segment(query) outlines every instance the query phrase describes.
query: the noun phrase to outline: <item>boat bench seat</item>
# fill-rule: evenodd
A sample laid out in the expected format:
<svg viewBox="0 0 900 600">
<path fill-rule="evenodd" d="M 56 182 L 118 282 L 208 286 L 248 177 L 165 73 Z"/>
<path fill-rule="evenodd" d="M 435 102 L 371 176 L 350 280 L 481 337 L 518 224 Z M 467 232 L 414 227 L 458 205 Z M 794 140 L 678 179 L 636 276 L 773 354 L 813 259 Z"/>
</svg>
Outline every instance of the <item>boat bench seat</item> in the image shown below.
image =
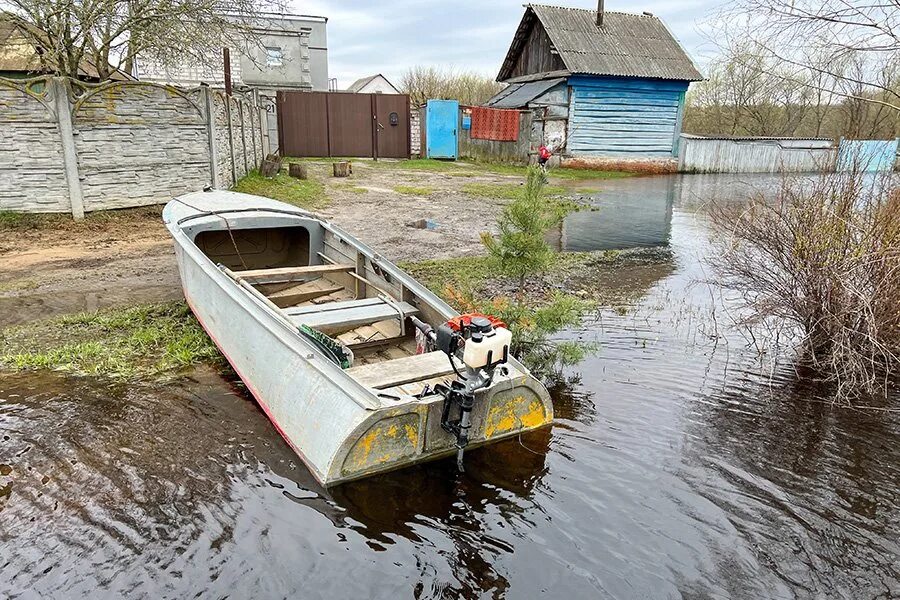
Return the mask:
<svg viewBox="0 0 900 600">
<path fill-rule="evenodd" d="M 383 389 L 451 374 L 453 370 L 448 355 L 439 351 L 435 351 L 427 353 L 353 367 L 344 371 L 364 386 L 375 389 Z M 457 359 L 456 364 L 461 371 L 464 367 Z"/>
<path fill-rule="evenodd" d="M 295 267 L 282 267 L 237 271 L 233 273 L 236 279 L 245 281 L 254 285 L 270 283 L 282 283 L 308 280 L 336 273 L 345 273 L 357 270 L 355 265 L 330 264 L 326 265 L 314 265 Z"/>
<path fill-rule="evenodd" d="M 325 303 L 317 305 L 304 306 L 284 309 L 284 312 L 292 322 L 298 325 L 303 324 L 330 335 L 365 325 L 394 318 L 399 320 L 402 311 L 403 318 L 418 313 L 418 309 L 407 302 L 396 302 L 392 304 L 381 298 L 365 298 L 361 299 Z"/>
</svg>

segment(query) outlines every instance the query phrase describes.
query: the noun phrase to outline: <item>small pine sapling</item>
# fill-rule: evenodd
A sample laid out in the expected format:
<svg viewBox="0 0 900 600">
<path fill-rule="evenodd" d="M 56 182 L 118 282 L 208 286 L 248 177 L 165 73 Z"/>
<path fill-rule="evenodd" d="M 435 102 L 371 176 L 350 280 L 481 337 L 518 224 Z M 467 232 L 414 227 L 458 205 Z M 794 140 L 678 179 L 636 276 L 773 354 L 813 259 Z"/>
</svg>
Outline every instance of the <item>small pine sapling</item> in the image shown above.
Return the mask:
<svg viewBox="0 0 900 600">
<path fill-rule="evenodd" d="M 482 240 L 495 264 L 502 273 L 518 280 L 518 301 L 523 300 L 527 276 L 543 272 L 552 261 L 553 251 L 545 239 L 546 232 L 561 221 L 566 211 L 563 206 L 546 198 L 544 192 L 544 179 L 541 170 L 535 167 L 529 167 L 524 192 L 504 208 L 498 222 L 499 235 L 493 236 L 486 232 L 482 233 Z"/>
</svg>

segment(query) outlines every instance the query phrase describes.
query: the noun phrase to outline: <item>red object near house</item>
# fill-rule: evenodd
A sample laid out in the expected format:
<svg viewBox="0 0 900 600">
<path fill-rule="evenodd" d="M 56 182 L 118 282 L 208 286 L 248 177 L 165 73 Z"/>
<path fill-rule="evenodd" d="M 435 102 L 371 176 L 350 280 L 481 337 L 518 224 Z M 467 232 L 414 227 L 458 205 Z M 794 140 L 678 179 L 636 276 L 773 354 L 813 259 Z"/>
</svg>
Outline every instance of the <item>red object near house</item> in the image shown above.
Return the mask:
<svg viewBox="0 0 900 600">
<path fill-rule="evenodd" d="M 519 110 L 512 110 L 496 109 L 485 107 L 472 107 L 472 120 L 470 138 L 475 139 L 481 139 L 499 141 L 517 141 L 519 129 Z"/>
</svg>

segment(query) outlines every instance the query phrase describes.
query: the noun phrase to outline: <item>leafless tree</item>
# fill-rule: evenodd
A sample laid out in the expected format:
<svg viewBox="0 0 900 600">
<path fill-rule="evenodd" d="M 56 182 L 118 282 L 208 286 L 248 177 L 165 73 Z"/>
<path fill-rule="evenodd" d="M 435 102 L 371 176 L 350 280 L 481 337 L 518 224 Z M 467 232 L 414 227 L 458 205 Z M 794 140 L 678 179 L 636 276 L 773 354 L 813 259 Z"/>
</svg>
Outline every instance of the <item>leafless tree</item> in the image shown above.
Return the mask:
<svg viewBox="0 0 900 600">
<path fill-rule="evenodd" d="M 762 52 L 778 61 L 786 69 L 785 77 L 813 72 L 823 75 L 825 80 L 803 77 L 806 86 L 821 87 L 832 93 L 866 102 L 885 105 L 888 109 L 900 112 L 900 89 L 896 80 L 884 81 L 879 76 L 885 65 L 900 62 L 900 0 L 736 0 L 727 8 L 724 23 L 742 23 L 748 38 Z M 855 62 L 857 69 L 844 69 L 848 60 Z M 809 60 L 811 54 L 818 59 Z"/>
<path fill-rule="evenodd" d="M 6 11 L 6 17 L 21 25 L 21 29 L 39 51 L 39 55 L 45 67 L 61 75 L 77 77 L 83 60 L 93 63 L 101 80 L 108 79 L 115 69 L 131 72 L 135 59 L 139 56 L 163 65 L 206 62 L 219 56 L 223 47 L 243 48 L 255 41 L 254 29 L 264 20 L 266 11 L 278 12 L 284 8 L 280 0 L 0 0 L 0 10 Z"/>
<path fill-rule="evenodd" d="M 454 99 L 463 104 L 472 105 L 478 105 L 488 100 L 503 88 L 503 84 L 494 81 L 492 77 L 486 76 L 471 72 L 458 72 L 452 69 L 443 69 L 431 66 L 416 66 L 407 70 L 401 78 L 401 90 L 410 96 L 411 101 L 415 104 L 421 104 L 430 99 Z"/>
</svg>

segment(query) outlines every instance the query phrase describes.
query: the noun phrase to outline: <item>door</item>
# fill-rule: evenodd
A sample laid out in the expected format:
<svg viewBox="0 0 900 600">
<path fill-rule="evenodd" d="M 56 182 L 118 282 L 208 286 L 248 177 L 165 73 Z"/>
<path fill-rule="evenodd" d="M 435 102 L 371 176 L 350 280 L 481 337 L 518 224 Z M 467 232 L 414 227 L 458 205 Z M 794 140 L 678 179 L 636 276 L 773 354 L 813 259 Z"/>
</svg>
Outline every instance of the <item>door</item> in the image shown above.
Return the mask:
<svg viewBox="0 0 900 600">
<path fill-rule="evenodd" d="M 384 94 L 372 94 L 374 108 L 377 145 L 377 153 L 378 157 L 403 158 L 408 158 L 410 154 L 410 110 L 409 99 L 408 95 Z"/>
<path fill-rule="evenodd" d="M 455 100 L 428 100 L 426 107 L 426 157 L 434 158 L 456 159 L 458 154 L 458 134 L 457 129 L 459 114 L 459 103 Z"/>
</svg>

